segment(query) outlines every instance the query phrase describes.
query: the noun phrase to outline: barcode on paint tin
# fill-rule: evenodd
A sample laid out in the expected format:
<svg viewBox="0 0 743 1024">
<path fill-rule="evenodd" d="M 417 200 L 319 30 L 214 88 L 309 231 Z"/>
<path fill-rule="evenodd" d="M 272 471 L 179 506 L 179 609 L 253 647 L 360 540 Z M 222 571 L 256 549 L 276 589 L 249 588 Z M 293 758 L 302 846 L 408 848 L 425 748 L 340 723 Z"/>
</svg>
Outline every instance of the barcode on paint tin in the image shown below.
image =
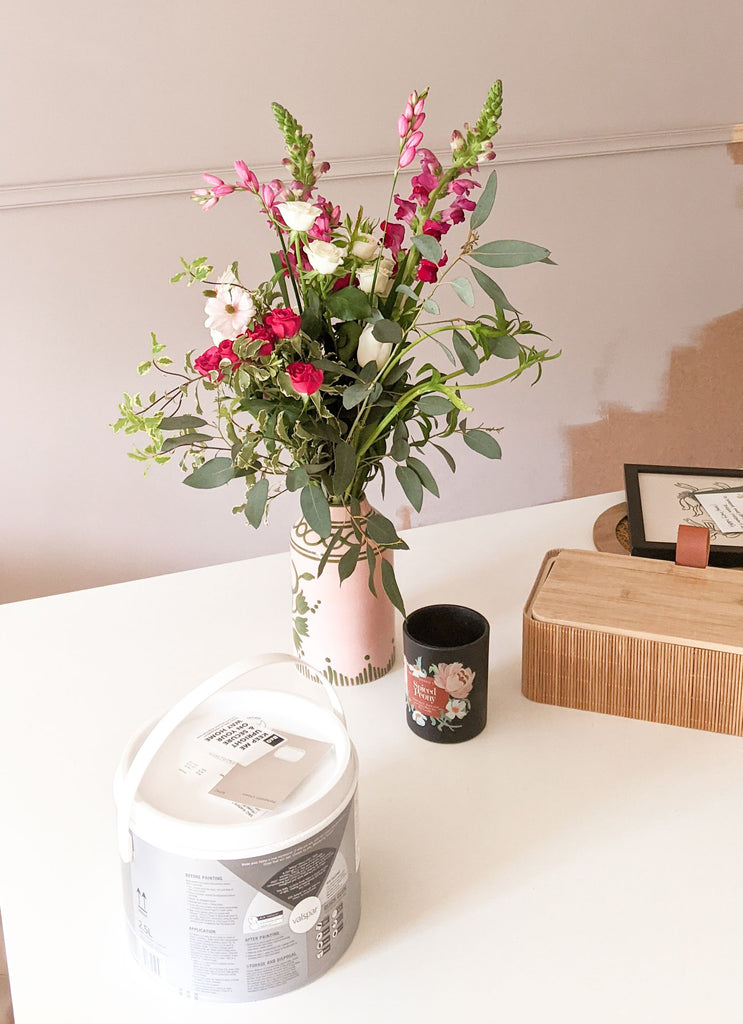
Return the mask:
<svg viewBox="0 0 743 1024">
<path fill-rule="evenodd" d="M 145 967 L 158 976 L 160 976 L 160 961 L 158 957 L 142 946 L 142 961 Z"/>
</svg>

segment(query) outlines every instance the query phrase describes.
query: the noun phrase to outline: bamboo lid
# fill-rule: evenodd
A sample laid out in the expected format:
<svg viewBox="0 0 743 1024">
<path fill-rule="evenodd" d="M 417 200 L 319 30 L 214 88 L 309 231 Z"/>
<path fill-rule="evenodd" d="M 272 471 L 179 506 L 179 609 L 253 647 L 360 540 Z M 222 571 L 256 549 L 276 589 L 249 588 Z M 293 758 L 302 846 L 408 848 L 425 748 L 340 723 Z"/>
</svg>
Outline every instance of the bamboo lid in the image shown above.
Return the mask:
<svg viewBox="0 0 743 1024">
<path fill-rule="evenodd" d="M 592 628 L 608 632 L 639 636 L 690 646 L 743 653 L 743 573 L 716 567 L 697 569 L 677 566 L 667 561 L 587 551 L 562 550 L 555 556 L 538 586 L 529 610 L 534 619 L 563 625 Z"/>
</svg>

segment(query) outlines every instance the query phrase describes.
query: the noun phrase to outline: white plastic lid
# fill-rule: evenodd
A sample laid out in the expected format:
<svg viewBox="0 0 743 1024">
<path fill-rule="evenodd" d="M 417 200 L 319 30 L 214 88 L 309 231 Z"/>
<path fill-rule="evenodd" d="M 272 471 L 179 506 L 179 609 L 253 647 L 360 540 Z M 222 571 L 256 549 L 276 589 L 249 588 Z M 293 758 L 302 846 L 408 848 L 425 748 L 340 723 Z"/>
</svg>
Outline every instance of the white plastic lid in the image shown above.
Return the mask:
<svg viewBox="0 0 743 1024">
<path fill-rule="evenodd" d="M 131 859 L 130 831 L 149 844 L 179 855 L 212 859 L 237 859 L 285 848 L 328 824 L 345 806 L 356 788 L 357 762 L 337 697 L 332 690 L 323 703 L 309 697 L 323 695 L 323 689 L 298 675 L 296 659 L 286 655 L 263 655 L 247 663 L 231 667 L 201 685 L 156 723 L 145 728 L 130 742 L 120 762 L 115 784 L 122 860 Z M 246 809 L 209 791 L 219 778 L 219 763 L 204 754 L 203 733 L 232 718 L 255 722 L 272 732 L 284 732 L 329 744 L 330 748 L 313 770 L 288 797 L 272 809 L 250 818 Z M 309 695 L 299 695 L 298 687 Z"/>
</svg>

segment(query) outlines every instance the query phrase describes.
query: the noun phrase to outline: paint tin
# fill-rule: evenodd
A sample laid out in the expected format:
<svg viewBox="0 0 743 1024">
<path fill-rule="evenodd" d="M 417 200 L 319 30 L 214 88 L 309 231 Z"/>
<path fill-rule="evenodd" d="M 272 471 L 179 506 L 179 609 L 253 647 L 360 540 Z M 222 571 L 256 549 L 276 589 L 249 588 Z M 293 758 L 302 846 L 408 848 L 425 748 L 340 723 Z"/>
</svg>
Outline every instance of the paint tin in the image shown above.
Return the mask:
<svg viewBox="0 0 743 1024">
<path fill-rule="evenodd" d="M 264 655 L 224 670 L 198 687 L 155 724 L 134 737 L 121 759 L 115 783 L 120 854 L 123 863 L 124 899 L 131 948 L 138 961 L 157 981 L 191 999 L 227 1003 L 263 999 L 295 989 L 323 975 L 350 946 L 360 915 L 359 853 L 356 826 L 357 759 L 336 694 L 326 683 L 322 689 L 296 674 L 296 660 L 288 655 Z M 223 790 L 231 778 L 261 779 L 256 785 L 274 785 L 295 767 L 308 750 L 315 750 L 315 765 L 286 798 L 269 807 L 263 790 L 259 807 L 210 793 L 211 789 Z M 298 684 L 307 690 L 306 696 L 296 693 Z"/>
</svg>

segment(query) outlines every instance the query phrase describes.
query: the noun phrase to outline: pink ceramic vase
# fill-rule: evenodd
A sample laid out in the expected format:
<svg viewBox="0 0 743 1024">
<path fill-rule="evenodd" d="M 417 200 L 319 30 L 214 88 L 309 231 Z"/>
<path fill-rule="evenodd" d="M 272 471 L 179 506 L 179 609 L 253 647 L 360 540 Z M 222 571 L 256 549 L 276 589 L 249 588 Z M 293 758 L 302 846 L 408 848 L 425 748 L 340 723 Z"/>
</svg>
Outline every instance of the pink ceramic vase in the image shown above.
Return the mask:
<svg viewBox="0 0 743 1024">
<path fill-rule="evenodd" d="M 336 685 L 358 685 L 380 677 L 390 670 L 394 661 L 394 607 L 384 591 L 381 580 L 381 557 L 377 557 L 374 575 L 376 597 L 370 590 L 366 542 L 362 543 L 358 561 L 352 574 L 341 583 L 338 570 L 339 562 L 350 545 L 359 541 L 351 526 L 347 511 L 342 508 L 330 508 L 334 534 L 341 525 L 344 540 L 333 547 L 321 574 L 318 570 L 328 542 L 319 537 L 302 517 L 294 526 L 291 533 L 292 616 L 294 646 L 298 656 L 312 668 L 314 677 L 323 676 Z M 365 500 L 361 506 L 363 531 L 363 518 L 372 509 Z M 385 550 L 384 557 L 392 562 L 393 551 Z"/>
</svg>

